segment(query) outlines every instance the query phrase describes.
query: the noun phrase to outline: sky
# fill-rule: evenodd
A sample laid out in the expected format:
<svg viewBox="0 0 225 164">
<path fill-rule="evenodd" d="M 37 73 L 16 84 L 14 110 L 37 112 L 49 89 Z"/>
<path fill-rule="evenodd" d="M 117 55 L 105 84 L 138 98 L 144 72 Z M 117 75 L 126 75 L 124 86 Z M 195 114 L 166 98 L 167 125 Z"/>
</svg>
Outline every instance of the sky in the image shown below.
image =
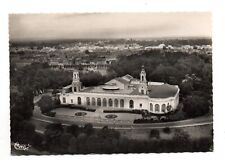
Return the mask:
<svg viewBox="0 0 225 164">
<path fill-rule="evenodd" d="M 65 14 L 9 14 L 9 36 L 10 40 L 43 40 L 66 39 L 83 39 L 106 38 L 112 39 L 117 38 L 146 38 L 179 37 L 211 37 L 211 12 L 183 12 L 165 13 L 160 13 L 87 13 Z"/>
</svg>

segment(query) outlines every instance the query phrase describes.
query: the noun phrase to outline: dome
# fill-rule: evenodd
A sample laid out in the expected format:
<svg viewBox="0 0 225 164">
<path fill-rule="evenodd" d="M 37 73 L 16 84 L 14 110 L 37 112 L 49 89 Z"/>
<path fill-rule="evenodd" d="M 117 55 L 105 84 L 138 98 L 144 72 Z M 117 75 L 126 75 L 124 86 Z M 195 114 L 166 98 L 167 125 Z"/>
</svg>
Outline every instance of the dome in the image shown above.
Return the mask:
<svg viewBox="0 0 225 164">
<path fill-rule="evenodd" d="M 115 85 L 106 85 L 102 87 L 102 89 L 107 90 L 119 90 L 119 87 Z"/>
</svg>

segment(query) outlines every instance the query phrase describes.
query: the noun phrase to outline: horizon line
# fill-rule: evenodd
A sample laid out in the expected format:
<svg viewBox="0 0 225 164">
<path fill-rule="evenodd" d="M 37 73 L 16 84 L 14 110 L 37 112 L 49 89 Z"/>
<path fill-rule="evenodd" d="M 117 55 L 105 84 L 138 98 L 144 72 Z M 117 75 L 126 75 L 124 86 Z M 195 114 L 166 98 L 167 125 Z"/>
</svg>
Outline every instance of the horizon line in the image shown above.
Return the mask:
<svg viewBox="0 0 225 164">
<path fill-rule="evenodd" d="M 36 38 L 30 39 L 9 39 L 9 42 L 41 42 L 58 41 L 65 41 L 82 40 L 161 40 L 165 39 L 165 40 L 169 39 L 173 40 L 174 39 L 212 39 L 212 37 L 210 36 L 167 36 L 163 37 L 133 37 L 135 38 L 130 37 L 124 38 L 105 38 L 59 38 L 43 39 L 34 39 Z"/>
</svg>

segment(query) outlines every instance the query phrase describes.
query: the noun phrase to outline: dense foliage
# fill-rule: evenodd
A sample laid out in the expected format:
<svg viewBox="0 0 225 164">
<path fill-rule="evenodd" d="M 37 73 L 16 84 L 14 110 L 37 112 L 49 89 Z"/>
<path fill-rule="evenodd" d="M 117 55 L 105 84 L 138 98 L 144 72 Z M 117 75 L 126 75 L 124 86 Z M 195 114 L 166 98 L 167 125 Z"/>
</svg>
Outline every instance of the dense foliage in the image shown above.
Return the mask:
<svg viewBox="0 0 225 164">
<path fill-rule="evenodd" d="M 129 56 L 121 56 L 117 62 L 112 65 L 110 69 L 113 73 L 113 70 L 117 76 L 122 76 L 126 74 L 130 74 L 134 77 L 139 78 L 140 69 L 144 64 L 148 82 L 149 81 L 157 81 L 177 85 L 179 84 L 181 101 L 185 98 L 184 107 L 184 112 L 186 112 L 188 117 L 190 117 L 202 115 L 208 112 L 210 103 L 207 102 L 212 102 L 212 62 L 211 56 L 204 55 L 192 54 L 181 52 L 173 52 L 165 51 L 153 50 L 151 51 L 146 51 L 140 54 L 136 54 Z M 189 98 L 190 95 L 195 97 Z M 189 106 L 190 103 L 193 106 Z M 191 107 L 191 109 L 188 108 Z"/>
<path fill-rule="evenodd" d="M 184 106 L 183 110 L 189 117 L 193 117 L 200 116 L 203 114 L 205 114 L 209 111 L 209 107 L 208 107 L 209 105 L 208 100 L 204 97 L 203 97 L 196 95 L 190 95 L 185 98 L 183 102 Z"/>
<path fill-rule="evenodd" d="M 43 90 L 51 88 L 58 89 L 56 88 L 61 88 L 71 83 L 72 75 L 72 73 L 66 71 L 60 70 L 51 70 L 47 64 L 37 63 L 33 63 L 33 64 L 25 66 L 21 68 L 17 68 L 15 72 L 13 67 L 11 68 L 13 72 L 11 74 L 11 85 L 15 85 L 20 87 L 24 86 L 28 87 L 34 91 Z"/>
<path fill-rule="evenodd" d="M 36 92 L 43 91 L 47 89 L 59 89 L 67 85 L 71 84 L 72 80 L 72 72 L 70 71 L 58 70 L 54 70 L 50 68 L 47 64 L 39 63 L 33 63 L 33 64 L 20 68 L 15 68 L 12 63 L 10 77 L 11 81 L 11 85 L 15 85 L 20 87 L 18 88 L 25 87 L 29 88 L 28 87 L 32 90 Z M 89 86 L 94 86 L 102 84 L 116 76 L 113 74 L 109 74 L 111 75 L 104 76 L 97 72 L 89 72 L 87 73 L 80 73 L 80 79 L 84 86 L 88 87 Z"/>
<path fill-rule="evenodd" d="M 152 81 L 160 81 L 172 84 L 180 84 L 187 74 L 194 74 L 201 79 L 210 86 L 212 79 L 211 56 L 207 56 L 205 55 L 199 56 L 196 54 L 191 54 L 179 52 L 167 52 L 155 50 L 150 51 L 146 51 L 141 54 L 136 54 L 129 56 L 121 56 L 118 61 L 112 65 L 111 69 L 116 72 L 117 76 L 121 76 L 127 74 L 129 74 L 139 79 L 139 75 L 142 64 L 145 66 L 145 70 L 147 74 L 147 80 Z"/>
<path fill-rule="evenodd" d="M 170 140 L 160 139 L 160 133 L 157 129 L 150 130 L 149 135 L 149 140 L 140 140 L 128 139 L 120 136 L 120 132 L 110 129 L 106 126 L 99 130 L 93 129 L 91 124 L 88 124 L 83 127 L 79 127 L 76 125 L 72 125 L 64 128 L 61 124 L 51 124 L 47 126 L 43 137 L 43 141 L 41 145 L 40 150 L 44 149 L 45 150 L 47 149 L 50 153 L 55 154 L 87 154 L 94 153 L 98 154 L 121 153 L 135 153 L 168 152 L 201 152 L 210 151 L 212 147 L 212 142 L 210 138 L 203 138 L 195 140 L 190 139 L 189 135 L 185 132 L 179 129 L 175 130 L 174 137 Z"/>
<path fill-rule="evenodd" d="M 11 140 L 16 142 L 25 143 L 30 143 L 31 141 L 32 136 L 36 134 L 34 134 L 35 127 L 27 121 L 32 116 L 33 108 L 33 96 L 32 91 L 26 90 L 22 91 L 24 92 L 12 92 L 10 95 L 10 110 L 11 136 Z"/>
<path fill-rule="evenodd" d="M 45 95 L 44 94 L 38 102 L 38 106 L 39 106 L 42 113 L 46 113 L 52 110 L 56 105 L 54 101 L 53 101 L 51 96 Z"/>
</svg>

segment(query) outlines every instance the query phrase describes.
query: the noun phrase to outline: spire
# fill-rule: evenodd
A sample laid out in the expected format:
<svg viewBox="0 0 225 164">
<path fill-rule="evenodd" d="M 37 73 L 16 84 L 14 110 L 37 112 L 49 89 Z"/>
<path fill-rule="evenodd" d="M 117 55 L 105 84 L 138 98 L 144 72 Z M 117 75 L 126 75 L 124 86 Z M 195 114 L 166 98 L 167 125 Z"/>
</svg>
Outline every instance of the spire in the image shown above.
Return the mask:
<svg viewBox="0 0 225 164">
<path fill-rule="evenodd" d="M 146 73 L 144 67 L 144 65 L 142 65 L 142 69 L 140 75 L 140 81 L 146 83 L 147 82 L 146 77 Z"/>
</svg>

